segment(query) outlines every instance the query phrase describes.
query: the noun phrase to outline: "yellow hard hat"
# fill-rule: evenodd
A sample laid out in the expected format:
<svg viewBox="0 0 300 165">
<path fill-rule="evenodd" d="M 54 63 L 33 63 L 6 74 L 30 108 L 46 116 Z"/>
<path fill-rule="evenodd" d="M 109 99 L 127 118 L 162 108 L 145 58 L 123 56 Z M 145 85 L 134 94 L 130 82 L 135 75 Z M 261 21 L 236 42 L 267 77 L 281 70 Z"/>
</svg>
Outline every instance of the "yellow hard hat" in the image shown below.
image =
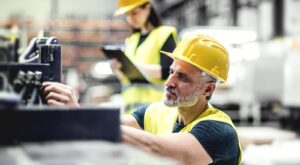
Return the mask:
<svg viewBox="0 0 300 165">
<path fill-rule="evenodd" d="M 160 51 L 174 59 L 179 59 L 189 63 L 195 66 L 214 77 L 222 81 L 222 82 L 226 82 L 227 80 L 229 68 L 229 56 L 227 50 L 219 42 L 212 38 L 208 36 L 204 35 L 193 35 L 183 39 L 178 45 L 172 53 L 168 52 Z"/>
<path fill-rule="evenodd" d="M 147 2 L 150 2 L 150 0 L 118 0 L 118 9 L 115 13 L 116 16 L 119 15 L 123 14 L 143 4 Z"/>
</svg>

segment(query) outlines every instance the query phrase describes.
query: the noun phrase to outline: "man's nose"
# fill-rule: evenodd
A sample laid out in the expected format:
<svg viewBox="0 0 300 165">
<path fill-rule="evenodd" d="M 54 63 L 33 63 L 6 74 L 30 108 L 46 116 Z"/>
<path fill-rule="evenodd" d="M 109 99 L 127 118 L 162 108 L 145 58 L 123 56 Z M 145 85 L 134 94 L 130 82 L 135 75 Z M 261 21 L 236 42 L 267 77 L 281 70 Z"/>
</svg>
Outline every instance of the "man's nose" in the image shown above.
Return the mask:
<svg viewBox="0 0 300 165">
<path fill-rule="evenodd" d="M 170 74 L 165 84 L 166 86 L 170 86 L 174 87 L 176 83 L 175 78 L 175 74 Z"/>
</svg>

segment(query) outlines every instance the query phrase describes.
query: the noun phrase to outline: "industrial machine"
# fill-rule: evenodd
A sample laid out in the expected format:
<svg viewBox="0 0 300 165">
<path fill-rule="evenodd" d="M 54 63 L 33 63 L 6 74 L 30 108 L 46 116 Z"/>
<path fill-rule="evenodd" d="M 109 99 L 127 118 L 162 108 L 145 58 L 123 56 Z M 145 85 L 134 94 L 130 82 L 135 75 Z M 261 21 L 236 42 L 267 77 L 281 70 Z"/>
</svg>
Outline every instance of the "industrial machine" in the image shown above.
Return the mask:
<svg viewBox="0 0 300 165">
<path fill-rule="evenodd" d="M 9 47 L 5 47 L 2 56 L 4 60 L 0 61 L 0 130 L 2 135 L 0 138 L 0 145 L 5 144 L 16 144 L 24 142 L 64 141 L 71 140 L 105 140 L 115 142 L 119 141 L 120 137 L 120 114 L 119 109 L 93 107 L 84 107 L 80 108 L 68 107 L 50 107 L 46 105 L 41 87 L 41 84 L 45 81 L 61 82 L 61 46 L 58 39 L 54 37 L 48 38 L 33 38 L 30 43 L 27 49 L 15 60 L 6 57 L 11 57 L 10 51 Z"/>
<path fill-rule="evenodd" d="M 54 37 L 49 38 L 36 38 L 32 39 L 26 51 L 19 56 L 18 61 L 8 60 L 0 62 L 0 83 L 2 88 L 0 94 L 0 107 L 15 107 L 21 105 L 31 106 L 32 105 L 40 105 L 45 104 L 41 92 L 41 85 L 43 81 L 50 81 L 61 82 L 61 45 L 59 45 L 59 41 Z M 10 52 L 12 51 L 3 51 L 3 57 L 11 57 Z M 7 49 L 11 49 L 8 46 Z M 5 52 L 8 52 L 4 56 Z"/>
</svg>

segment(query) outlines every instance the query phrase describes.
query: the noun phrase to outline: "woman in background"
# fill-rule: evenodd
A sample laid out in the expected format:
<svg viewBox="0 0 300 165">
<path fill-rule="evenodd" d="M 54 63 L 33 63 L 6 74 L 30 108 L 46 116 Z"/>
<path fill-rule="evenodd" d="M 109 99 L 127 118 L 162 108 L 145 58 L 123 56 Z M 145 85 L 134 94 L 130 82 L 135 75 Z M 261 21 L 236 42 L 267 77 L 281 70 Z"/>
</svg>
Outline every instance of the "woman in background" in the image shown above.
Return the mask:
<svg viewBox="0 0 300 165">
<path fill-rule="evenodd" d="M 163 82 L 167 79 L 170 66 L 172 62 L 171 58 L 160 53 L 160 51 L 172 52 L 176 46 L 177 36 L 176 28 L 169 26 L 162 25 L 161 19 L 160 18 L 154 9 L 149 0 L 118 0 L 118 8 L 114 15 L 125 14 L 127 21 L 132 29 L 132 33 L 125 39 L 125 53 L 137 67 L 142 72 L 146 75 L 146 77 L 149 82 L 141 82 L 137 80 L 128 80 L 125 75 L 120 72 L 121 64 L 116 60 L 111 60 L 111 67 L 121 80 L 122 86 L 122 97 L 125 108 L 125 113 L 131 113 L 136 108 L 143 105 L 149 104 L 153 102 L 162 101 L 163 95 Z"/>
</svg>

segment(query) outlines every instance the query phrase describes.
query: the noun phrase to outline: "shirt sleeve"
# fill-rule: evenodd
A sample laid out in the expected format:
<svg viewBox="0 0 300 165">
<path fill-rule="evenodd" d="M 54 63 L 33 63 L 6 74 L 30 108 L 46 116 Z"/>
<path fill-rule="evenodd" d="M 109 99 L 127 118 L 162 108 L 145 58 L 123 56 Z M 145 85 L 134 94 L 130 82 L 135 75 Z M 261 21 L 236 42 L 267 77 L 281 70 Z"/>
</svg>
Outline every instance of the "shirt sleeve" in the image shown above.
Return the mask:
<svg viewBox="0 0 300 165">
<path fill-rule="evenodd" d="M 204 121 L 200 122 L 193 127 L 190 133 L 196 137 L 196 138 L 200 143 L 213 160 L 213 164 L 238 164 L 239 157 L 240 153 L 238 139 L 236 132 L 232 126 L 226 123 L 210 120 L 206 121 Z"/>
<path fill-rule="evenodd" d="M 171 65 L 173 61 L 173 59 L 168 56 L 161 53 L 160 54 L 160 64 L 162 68 L 162 79 L 164 80 L 168 78 L 169 72 L 169 68 Z M 161 49 L 163 51 L 169 52 L 173 52 L 174 48 L 175 50 L 176 44 L 175 40 L 172 34 L 170 34 L 170 35 L 164 44 Z"/>
<path fill-rule="evenodd" d="M 136 120 L 141 128 L 144 129 L 144 118 L 146 110 L 147 109 L 149 105 L 144 105 L 138 108 L 131 114 Z"/>
</svg>

